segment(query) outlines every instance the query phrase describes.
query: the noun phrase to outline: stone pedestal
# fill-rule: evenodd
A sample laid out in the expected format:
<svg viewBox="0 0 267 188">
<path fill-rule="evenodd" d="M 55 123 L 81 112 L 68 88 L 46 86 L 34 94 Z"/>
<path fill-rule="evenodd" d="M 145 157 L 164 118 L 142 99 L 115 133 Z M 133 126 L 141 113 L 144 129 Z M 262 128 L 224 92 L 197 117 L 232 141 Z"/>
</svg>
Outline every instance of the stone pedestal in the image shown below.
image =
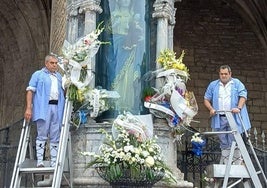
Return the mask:
<svg viewBox="0 0 267 188">
<path fill-rule="evenodd" d="M 91 161 L 91 157 L 86 157 L 80 154 L 80 152 L 97 152 L 100 145 L 105 137 L 105 135 L 101 134 L 99 131 L 100 128 L 104 128 L 109 132 L 111 132 L 111 124 L 90 123 L 81 127 L 76 131 L 72 132 L 72 150 L 74 181 L 74 186 L 85 187 L 89 187 L 91 188 L 96 187 L 100 188 L 111 187 L 107 182 L 100 178 L 98 174 L 94 168 L 86 168 L 86 164 Z M 158 136 L 158 143 L 162 148 L 162 152 L 167 164 L 172 170 L 174 175 L 177 179 L 177 183 L 172 185 L 167 185 L 162 182 L 158 182 L 154 187 L 193 187 L 192 183 L 183 180 L 184 176 L 181 172 L 177 167 L 177 161 L 176 145 L 173 141 L 169 128 L 166 124 L 166 121 L 157 120 L 154 124 L 154 134 Z"/>
<path fill-rule="evenodd" d="M 172 184 L 167 186 L 162 182 L 157 183 L 154 187 L 193 187 L 193 183 L 184 180 L 184 174 L 177 167 L 177 142 L 174 142 L 174 139 L 171 132 L 171 128 L 167 125 L 167 121 L 164 119 L 155 119 L 154 122 L 154 135 L 158 135 L 158 144 L 161 146 L 164 159 L 169 168 L 171 169 L 173 174 L 176 178 L 177 182 L 176 184 Z"/>
</svg>

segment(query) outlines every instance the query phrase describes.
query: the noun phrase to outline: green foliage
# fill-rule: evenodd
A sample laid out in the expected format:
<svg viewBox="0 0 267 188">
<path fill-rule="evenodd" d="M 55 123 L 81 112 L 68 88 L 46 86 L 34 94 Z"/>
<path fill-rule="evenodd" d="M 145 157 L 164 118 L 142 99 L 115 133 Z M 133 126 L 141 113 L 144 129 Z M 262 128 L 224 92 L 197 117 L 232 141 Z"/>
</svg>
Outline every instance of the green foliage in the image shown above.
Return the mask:
<svg viewBox="0 0 267 188">
<path fill-rule="evenodd" d="M 154 89 L 151 87 L 146 87 L 145 89 L 144 87 L 143 94 L 143 99 L 144 99 L 148 96 L 152 96 L 156 93 Z"/>
</svg>

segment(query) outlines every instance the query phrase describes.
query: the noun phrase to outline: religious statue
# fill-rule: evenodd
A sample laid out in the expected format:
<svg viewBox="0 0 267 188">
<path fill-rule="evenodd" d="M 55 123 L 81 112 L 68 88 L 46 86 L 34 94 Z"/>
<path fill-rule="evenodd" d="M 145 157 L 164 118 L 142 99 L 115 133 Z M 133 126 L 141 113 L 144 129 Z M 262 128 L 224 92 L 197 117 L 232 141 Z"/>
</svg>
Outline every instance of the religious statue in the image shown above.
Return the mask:
<svg viewBox="0 0 267 188">
<path fill-rule="evenodd" d="M 116 5 L 114 9 L 111 13 L 109 23 L 110 35 L 110 39 L 111 45 L 107 47 L 109 48 L 106 59 L 107 63 L 107 89 L 114 90 L 120 94 L 120 98 L 118 99 L 116 104 L 118 112 L 121 113 L 124 111 L 129 111 L 134 114 L 138 114 L 140 110 L 140 102 L 135 101 L 140 101 L 141 87 L 140 76 L 141 78 L 141 65 L 143 60 L 144 52 L 144 44 L 143 40 L 144 36 L 144 31 L 140 24 L 141 18 L 141 14 L 138 13 L 133 9 L 135 1 L 129 0 L 117 0 Z"/>
</svg>

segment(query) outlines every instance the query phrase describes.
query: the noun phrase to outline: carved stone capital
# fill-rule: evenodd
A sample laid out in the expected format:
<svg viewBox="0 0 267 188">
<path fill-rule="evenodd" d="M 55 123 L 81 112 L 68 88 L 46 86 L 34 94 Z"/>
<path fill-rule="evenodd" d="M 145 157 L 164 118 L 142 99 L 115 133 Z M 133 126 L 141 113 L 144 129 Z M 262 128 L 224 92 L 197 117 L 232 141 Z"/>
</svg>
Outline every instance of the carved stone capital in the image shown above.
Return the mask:
<svg viewBox="0 0 267 188">
<path fill-rule="evenodd" d="M 91 11 L 99 13 L 99 14 L 102 13 L 103 10 L 102 9 L 100 6 L 100 0 L 89 0 L 85 1 L 82 1 L 79 7 L 79 13 L 88 12 L 86 11 Z"/>
<path fill-rule="evenodd" d="M 78 15 L 78 11 L 77 8 L 71 7 L 68 9 L 68 17 L 74 17 Z"/>
<path fill-rule="evenodd" d="M 96 12 L 100 14 L 103 11 L 100 5 L 101 0 L 79 0 L 81 1 L 76 1 L 69 4 L 68 4 L 67 8 L 68 16 L 77 16 L 77 14 L 80 14 L 85 12 L 90 11 Z"/>
<path fill-rule="evenodd" d="M 154 11 L 152 15 L 153 18 L 167 18 L 169 22 L 170 25 L 175 25 L 175 15 L 176 9 L 174 7 L 174 0 L 156 0 L 156 1 L 153 6 L 154 7 Z"/>
</svg>

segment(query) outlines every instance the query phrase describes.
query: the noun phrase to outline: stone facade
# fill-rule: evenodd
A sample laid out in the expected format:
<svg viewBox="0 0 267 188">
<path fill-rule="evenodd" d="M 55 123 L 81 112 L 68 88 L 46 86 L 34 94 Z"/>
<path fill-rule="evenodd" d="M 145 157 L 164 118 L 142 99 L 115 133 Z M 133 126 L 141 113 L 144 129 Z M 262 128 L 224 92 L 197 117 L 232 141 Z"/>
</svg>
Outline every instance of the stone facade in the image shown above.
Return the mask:
<svg viewBox="0 0 267 188">
<path fill-rule="evenodd" d="M 208 114 L 202 103 L 205 89 L 209 82 L 218 77 L 217 70 L 221 64 L 229 64 L 232 68 L 234 77 L 237 77 L 245 83 L 249 92 L 248 107 L 253 127 L 264 129 L 267 122 L 267 80 L 266 51 L 249 23 L 241 17 L 239 10 L 224 1 L 216 0 L 190 0 L 176 1 L 174 8 L 170 3 L 162 7 L 165 1 L 156 0 L 154 17 L 159 19 L 158 25 L 159 39 L 164 35 L 164 39 L 159 40 L 157 53 L 165 47 L 173 47 L 178 55 L 182 49 L 186 50 L 184 62 L 190 69 L 191 80 L 187 83 L 187 89 L 194 92 L 199 106 L 199 112 L 195 119 L 201 124 L 192 123 L 192 126 L 203 127 L 209 127 L 209 119 Z M 0 22 L 0 89 L 0 127 L 5 127 L 23 117 L 24 109 L 25 90 L 30 76 L 35 70 L 42 67 L 44 56 L 51 51 L 60 54 L 60 48 L 65 36 L 65 0 L 56 1 L 45 0 L 27 1 L 18 1 L 2 0 L 0 10 L 1 15 Z M 75 184 L 84 185 L 88 181 L 87 177 L 88 173 L 94 176 L 96 172 L 90 171 L 84 172 L 84 167 L 88 159 L 83 159 L 78 156 L 79 151 L 89 147 L 98 146 L 94 143 L 101 141 L 101 136 L 96 134 L 97 126 L 85 127 L 78 130 L 73 137 L 74 148 L 73 146 Z M 90 17 L 92 9 L 80 9 L 87 12 L 87 16 Z M 94 12 L 101 13 L 101 9 L 95 6 Z M 171 153 L 175 156 L 174 146 L 171 144 Z M 179 177 L 183 180 L 183 175 L 177 170 Z M 158 10 L 167 11 L 161 15 Z M 67 19 L 76 14 L 74 11 Z M 164 143 L 169 146 L 170 140 Z M 175 17 L 168 13 L 176 13 Z M 51 17 L 51 8 L 53 8 Z"/>
</svg>

